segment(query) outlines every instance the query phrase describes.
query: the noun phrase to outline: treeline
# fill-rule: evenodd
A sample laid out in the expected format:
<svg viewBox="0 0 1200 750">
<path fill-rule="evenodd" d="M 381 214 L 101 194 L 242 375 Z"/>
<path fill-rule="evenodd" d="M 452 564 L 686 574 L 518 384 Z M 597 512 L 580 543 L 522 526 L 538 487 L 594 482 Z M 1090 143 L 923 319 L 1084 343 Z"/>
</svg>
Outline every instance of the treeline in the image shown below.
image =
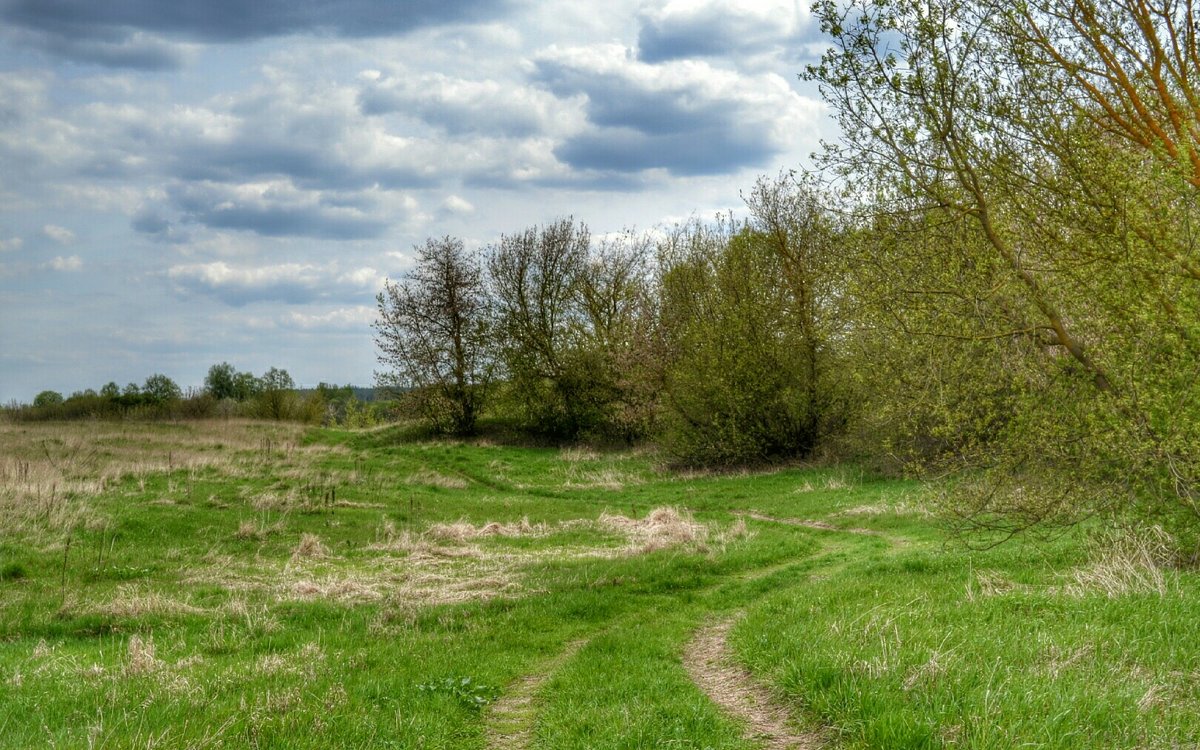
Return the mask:
<svg viewBox="0 0 1200 750">
<path fill-rule="evenodd" d="M 65 396 L 51 389 L 40 392 L 29 405 L 11 404 L 4 408 L 5 416 L 20 421 L 91 419 L 173 420 L 241 417 L 357 427 L 373 426 L 393 418 L 390 404 L 364 402 L 359 396 L 363 389 L 321 383 L 315 389 L 299 390 L 287 370 L 271 367 L 261 376 L 239 371 L 227 362 L 210 367 L 202 388 L 184 392 L 173 379 L 161 374 L 150 375 L 142 384 L 130 383 L 123 387 L 111 381 L 97 390 L 88 389 Z"/>
<path fill-rule="evenodd" d="M 473 434 L 484 415 L 545 439 L 633 442 L 653 438 L 680 464 L 710 466 L 752 464 L 809 456 L 843 441 L 859 400 L 852 358 L 855 330 L 848 311 L 846 243 L 852 241 L 852 228 L 821 204 L 815 187 L 787 174 L 759 181 L 748 198 L 749 220 L 721 217 L 710 223 L 695 221 L 664 231 L 592 238 L 586 225 L 569 218 L 504 236 L 481 252 L 471 252 L 456 238 L 431 239 L 418 249 L 413 270 L 379 294 L 376 338 L 384 371 L 379 384 L 405 391 L 410 406 L 436 430 L 457 435 Z"/>
</svg>

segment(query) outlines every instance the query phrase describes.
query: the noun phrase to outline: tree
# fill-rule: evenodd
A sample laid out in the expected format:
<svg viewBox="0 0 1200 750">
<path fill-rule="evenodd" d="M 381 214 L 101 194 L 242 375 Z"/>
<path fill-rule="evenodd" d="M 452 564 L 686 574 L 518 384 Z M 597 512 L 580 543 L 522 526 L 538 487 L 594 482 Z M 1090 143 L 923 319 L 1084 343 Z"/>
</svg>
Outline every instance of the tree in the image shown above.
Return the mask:
<svg viewBox="0 0 1200 750">
<path fill-rule="evenodd" d="M 178 400 L 182 397 L 182 392 L 178 385 L 170 378 L 162 374 L 153 374 L 147 378 L 141 389 L 141 395 L 150 402 L 160 404 Z"/>
<path fill-rule="evenodd" d="M 838 117 L 844 137 L 826 156 L 848 187 L 871 200 L 862 226 L 893 233 L 862 244 L 864 269 L 876 269 L 876 321 L 891 318 L 898 329 L 916 332 L 934 364 L 957 361 L 965 351 L 986 352 L 987 371 L 965 369 L 955 387 L 963 404 L 991 403 L 997 420 L 981 433 L 987 444 L 949 443 L 944 457 L 961 466 L 987 468 L 976 493 L 960 491 L 953 509 L 967 524 L 1009 531 L 1104 511 L 1169 523 L 1191 555 L 1200 555 L 1200 401 L 1190 375 L 1200 364 L 1200 263 L 1193 228 L 1200 217 L 1200 97 L 1194 84 L 1196 17 L 1189 3 L 1112 0 L 1043 0 L 1013 4 L 943 0 L 880 3 L 864 0 L 848 3 L 821 2 L 816 11 L 834 46 L 811 72 Z"/>
<path fill-rule="evenodd" d="M 230 364 L 225 362 L 211 366 L 204 381 L 204 389 L 216 399 L 230 399 L 241 402 L 253 397 L 259 388 L 259 380 L 249 372 L 239 372 Z"/>
<path fill-rule="evenodd" d="M 256 402 L 260 415 L 266 418 L 277 420 L 287 419 L 293 417 L 295 396 L 294 390 L 296 385 L 287 370 L 271 367 L 258 379 L 259 388 L 256 397 Z"/>
<path fill-rule="evenodd" d="M 797 384 L 799 391 L 803 453 L 811 453 L 824 439 L 840 431 L 848 418 L 851 370 L 839 346 L 845 342 L 851 326 L 850 315 L 845 309 L 845 231 L 835 223 L 833 212 L 822 206 L 823 196 L 811 178 L 783 172 L 774 179 L 761 177 L 745 200 L 750 212 L 749 224 L 761 249 L 775 256 L 789 296 L 785 300 L 787 325 L 793 328 L 790 341 L 799 365 Z"/>
<path fill-rule="evenodd" d="M 111 381 L 100 388 L 100 396 L 112 400 L 117 398 L 121 395 L 120 387 L 115 382 Z"/>
<path fill-rule="evenodd" d="M 44 390 L 36 395 L 33 402 L 33 406 L 39 408 L 51 407 L 59 405 L 63 403 L 64 399 L 61 393 L 49 390 Z"/>
<path fill-rule="evenodd" d="M 590 234 L 586 226 L 567 218 L 545 226 L 503 236 L 498 246 L 492 248 L 487 266 L 494 291 L 501 354 L 518 409 L 527 428 L 553 437 L 573 439 L 601 423 L 610 396 L 603 371 L 597 365 L 584 341 L 588 333 L 586 315 L 580 303 L 579 284 L 586 271 L 590 249 Z"/>
<path fill-rule="evenodd" d="M 654 429 L 658 414 L 658 398 L 662 384 L 662 361 L 656 314 L 656 302 L 650 268 L 651 239 L 627 229 L 620 234 L 602 239 L 589 253 L 576 285 L 577 302 L 583 314 L 584 326 L 580 334 L 580 362 L 576 365 L 587 370 L 592 381 L 589 387 L 596 401 L 596 426 L 630 442 L 646 436 Z"/>
<path fill-rule="evenodd" d="M 460 435 L 474 434 L 479 416 L 487 402 L 496 366 L 493 343 L 490 303 L 479 257 L 467 251 L 459 238 L 430 239 L 416 249 L 417 261 L 401 283 L 387 283 L 377 298 L 378 316 L 374 324 L 379 362 L 389 369 L 377 375 L 377 382 L 385 387 L 408 390 L 423 415 L 440 431 Z"/>
<path fill-rule="evenodd" d="M 688 465 L 727 466 L 758 463 L 806 455 L 814 449 L 818 437 L 812 419 L 807 378 L 812 364 L 803 354 L 806 346 L 804 327 L 799 324 L 790 287 L 778 282 L 785 274 L 783 257 L 770 249 L 771 238 L 730 218 L 709 226 L 693 223 L 678 229 L 662 247 L 661 322 L 667 353 L 663 445 L 679 461 Z"/>
</svg>

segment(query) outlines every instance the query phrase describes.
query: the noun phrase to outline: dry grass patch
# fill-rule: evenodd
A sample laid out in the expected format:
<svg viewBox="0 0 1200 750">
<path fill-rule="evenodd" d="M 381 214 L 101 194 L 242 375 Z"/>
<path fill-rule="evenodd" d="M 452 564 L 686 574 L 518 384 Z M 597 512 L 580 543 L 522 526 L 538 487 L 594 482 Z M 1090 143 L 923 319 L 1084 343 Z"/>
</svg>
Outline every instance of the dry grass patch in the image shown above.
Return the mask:
<svg viewBox="0 0 1200 750">
<path fill-rule="evenodd" d="M 707 542 L 709 538 L 710 529 L 708 525 L 695 521 L 691 514 L 671 507 L 660 507 L 652 510 L 645 518 L 635 519 L 624 516 L 604 513 L 597 520 L 601 528 L 624 535 L 629 541 L 630 551 L 638 554 L 676 547 L 685 547 L 708 552 Z"/>
<path fill-rule="evenodd" d="M 1098 540 L 1095 545 L 1093 562 L 1070 572 L 1070 580 L 1060 589 L 1067 595 L 1080 597 L 1098 592 L 1112 599 L 1127 594 L 1146 594 L 1165 595 L 1175 580 L 1169 569 L 1174 560 L 1174 540 L 1162 527 L 1154 526 L 1140 531 L 1125 531 L 1112 534 Z"/>
<path fill-rule="evenodd" d="M 206 614 L 207 610 L 158 592 L 146 591 L 134 586 L 123 586 L 118 589 L 115 596 L 106 602 L 83 608 L 89 613 L 124 619 L 131 619 L 149 616 L 177 616 Z"/>
<path fill-rule="evenodd" d="M 351 574 L 331 574 L 318 579 L 303 579 L 292 582 L 282 598 L 301 600 L 321 599 L 342 602 L 364 602 L 377 601 L 383 598 L 382 582 L 370 576 Z"/>
<path fill-rule="evenodd" d="M 622 491 L 626 486 L 640 484 L 644 481 L 636 475 L 610 468 L 586 471 L 571 467 L 566 474 L 565 487 L 576 489 L 603 489 L 611 491 Z"/>
<path fill-rule="evenodd" d="M 285 531 L 285 522 L 281 519 L 268 525 L 265 521 L 256 521 L 247 519 L 241 521 L 234 534 L 235 538 L 242 540 L 248 540 L 261 541 L 271 536 Z"/>
<path fill-rule="evenodd" d="M 523 517 L 519 522 L 507 524 L 492 521 L 478 526 L 473 525 L 466 521 L 461 521 L 451 524 L 433 524 L 425 531 L 426 536 L 444 541 L 463 542 L 486 537 L 506 537 L 510 538 L 544 536 L 550 533 L 549 527 L 544 523 L 532 524 L 527 517 Z"/>
<path fill-rule="evenodd" d="M 124 673 L 128 675 L 141 675 L 156 671 L 164 664 L 156 656 L 156 650 L 152 635 L 142 638 L 139 634 L 135 634 L 130 637 L 127 646 L 127 650 L 124 668 Z"/>
<path fill-rule="evenodd" d="M 998 572 L 986 570 L 978 570 L 968 580 L 966 587 L 966 600 L 973 603 L 978 598 L 990 597 L 1004 595 L 1016 591 L 1026 591 L 1030 587 L 1012 581 Z"/>
<path fill-rule="evenodd" d="M 894 501 L 888 501 L 882 498 L 878 502 L 859 505 L 836 512 L 834 516 L 860 516 L 875 517 L 892 515 L 899 516 L 916 516 L 924 518 L 933 517 L 936 513 L 925 503 L 906 494 Z"/>
<path fill-rule="evenodd" d="M 110 491 L 119 482 L 135 480 L 138 491 L 145 492 L 149 477 L 168 475 L 168 492 L 190 490 L 199 472 L 213 469 L 227 476 L 251 476 L 293 461 L 309 464 L 315 455 L 346 448 L 323 446 L 301 446 L 302 425 L 264 424 L 238 420 L 213 420 L 173 424 L 124 422 L 68 422 L 18 423 L 0 422 L 0 516 L 6 519 L 0 533 L 30 534 L 63 533 L 86 523 L 93 514 L 88 501 Z"/>
<path fill-rule="evenodd" d="M 470 482 L 465 478 L 446 475 L 431 469 L 425 468 L 408 476 L 404 482 L 409 485 L 420 485 L 436 487 L 447 489 L 461 490 L 466 489 L 470 486 Z"/>
<path fill-rule="evenodd" d="M 293 550 L 291 560 L 293 563 L 306 559 L 322 559 L 330 556 L 329 550 L 325 546 L 317 535 L 305 532 L 301 536 L 300 540 L 297 545 Z"/>
<path fill-rule="evenodd" d="M 792 491 L 793 494 L 805 494 L 818 491 L 838 491 L 848 489 L 855 486 L 856 482 L 843 475 L 831 475 L 817 480 L 807 479 Z"/>
<path fill-rule="evenodd" d="M 600 454 L 586 447 L 569 447 L 561 450 L 559 454 L 559 460 L 569 463 L 577 463 L 582 462 L 597 461 L 601 459 Z"/>
</svg>

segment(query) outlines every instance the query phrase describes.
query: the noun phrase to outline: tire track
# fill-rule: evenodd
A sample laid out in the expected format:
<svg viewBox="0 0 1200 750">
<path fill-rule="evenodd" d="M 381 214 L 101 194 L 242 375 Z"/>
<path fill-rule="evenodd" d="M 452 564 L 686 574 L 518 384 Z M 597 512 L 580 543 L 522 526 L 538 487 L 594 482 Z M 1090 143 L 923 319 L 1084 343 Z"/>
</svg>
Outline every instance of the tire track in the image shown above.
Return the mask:
<svg viewBox="0 0 1200 750">
<path fill-rule="evenodd" d="M 694 683 L 721 709 L 744 723 L 743 738 L 757 742 L 767 750 L 820 750 L 823 746 L 816 732 L 801 732 L 790 727 L 788 712 L 773 700 L 769 692 L 744 668 L 734 661 L 727 642 L 728 634 L 736 619 L 730 619 L 700 628 L 685 650 L 683 664 Z"/>
<path fill-rule="evenodd" d="M 587 643 L 589 639 L 580 639 L 570 643 L 557 655 L 541 663 L 537 671 L 518 678 L 500 698 L 491 705 L 485 725 L 486 746 L 492 750 L 523 750 L 531 745 L 537 710 L 535 699 L 540 688 L 561 666 L 567 662 Z"/>
</svg>

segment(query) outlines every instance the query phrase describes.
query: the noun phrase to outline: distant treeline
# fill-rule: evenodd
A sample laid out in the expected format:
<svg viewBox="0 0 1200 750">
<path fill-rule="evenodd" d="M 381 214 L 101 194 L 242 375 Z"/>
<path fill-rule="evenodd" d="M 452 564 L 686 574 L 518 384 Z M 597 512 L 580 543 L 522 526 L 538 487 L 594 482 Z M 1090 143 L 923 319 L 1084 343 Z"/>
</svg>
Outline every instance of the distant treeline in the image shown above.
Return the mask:
<svg viewBox="0 0 1200 750">
<path fill-rule="evenodd" d="M 123 387 L 112 381 L 97 390 L 88 389 L 65 396 L 53 390 L 40 391 L 31 404 L 10 403 L 2 410 L 9 418 L 22 421 L 89 419 L 117 419 L 168 420 L 243 417 L 350 426 L 370 426 L 392 418 L 393 405 L 378 399 L 377 389 L 321 383 L 315 388 L 297 388 L 288 371 L 272 367 L 261 376 L 239 371 L 225 362 L 211 366 L 202 388 L 183 390 L 170 378 L 161 374 L 150 375 L 142 384 L 130 383 Z"/>
</svg>

